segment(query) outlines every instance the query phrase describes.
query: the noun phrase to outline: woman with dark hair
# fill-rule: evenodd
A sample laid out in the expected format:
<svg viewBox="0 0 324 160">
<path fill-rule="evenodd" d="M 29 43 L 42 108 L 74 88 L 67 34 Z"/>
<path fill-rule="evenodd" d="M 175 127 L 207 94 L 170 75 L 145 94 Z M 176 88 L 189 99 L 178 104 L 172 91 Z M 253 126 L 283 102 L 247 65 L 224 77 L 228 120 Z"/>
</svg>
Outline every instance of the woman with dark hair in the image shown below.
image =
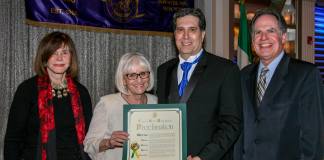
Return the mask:
<svg viewBox="0 0 324 160">
<path fill-rule="evenodd" d="M 18 160 L 22 159 L 27 160 L 85 160 L 89 158 L 83 150 L 83 143 L 92 115 L 92 108 L 90 96 L 87 89 L 83 85 L 76 81 L 78 73 L 78 68 L 76 50 L 73 41 L 67 34 L 60 32 L 52 32 L 44 37 L 39 44 L 34 64 L 34 69 L 37 75 L 21 83 L 18 87 L 11 105 L 4 144 L 4 160 Z"/>
</svg>

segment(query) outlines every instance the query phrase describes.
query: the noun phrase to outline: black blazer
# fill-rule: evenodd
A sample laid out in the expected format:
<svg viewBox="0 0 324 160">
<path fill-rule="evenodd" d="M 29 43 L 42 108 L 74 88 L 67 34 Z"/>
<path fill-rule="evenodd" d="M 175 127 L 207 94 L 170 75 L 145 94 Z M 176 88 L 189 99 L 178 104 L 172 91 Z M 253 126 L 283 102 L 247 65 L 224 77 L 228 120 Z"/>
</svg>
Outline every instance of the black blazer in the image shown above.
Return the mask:
<svg viewBox="0 0 324 160">
<path fill-rule="evenodd" d="M 203 160 L 209 160 L 232 159 L 232 150 L 234 142 L 236 141 L 241 131 L 242 105 L 241 96 L 240 75 L 238 67 L 230 61 L 206 52 L 204 52 L 193 73 L 185 90 L 183 97 L 178 97 L 177 82 L 177 70 L 179 59 L 177 58 L 171 60 L 158 67 L 157 80 L 157 93 L 159 103 L 187 103 L 187 130 L 188 154 L 194 156 L 198 156 Z"/>
<path fill-rule="evenodd" d="M 7 127 L 4 143 L 4 160 L 18 160 L 22 159 L 29 160 L 35 160 L 40 148 L 39 146 L 40 140 L 39 130 L 40 124 L 38 109 L 38 102 L 37 104 L 38 96 L 36 80 L 36 76 L 24 81 L 24 82 L 19 85 L 15 94 L 13 101 L 11 105 Z M 86 130 L 87 131 L 91 120 L 92 114 L 92 108 L 90 96 L 87 89 L 82 85 L 75 81 L 75 83 L 79 92 L 83 108 Z M 60 123 L 63 127 L 67 125 L 67 123 L 74 123 L 74 119 L 71 117 L 61 117 L 62 120 L 66 119 L 65 122 Z M 60 157 L 64 157 L 64 155 L 60 155 Z M 61 115 L 55 115 L 56 117 Z M 72 115 L 72 109 L 71 112 Z"/>
<path fill-rule="evenodd" d="M 244 129 L 243 133 L 235 147 L 236 159 L 253 160 L 294 160 L 298 159 L 309 160 L 321 160 L 321 153 L 324 153 L 323 146 L 319 143 L 323 142 L 323 127 L 321 110 L 323 109 L 323 99 L 322 83 L 317 68 L 312 64 L 294 59 L 284 55 L 277 67 L 271 80 L 266 90 L 260 106 L 257 108 L 255 104 L 255 92 L 258 64 L 253 64 L 246 67 L 241 71 L 242 78 L 244 125 Z"/>
</svg>

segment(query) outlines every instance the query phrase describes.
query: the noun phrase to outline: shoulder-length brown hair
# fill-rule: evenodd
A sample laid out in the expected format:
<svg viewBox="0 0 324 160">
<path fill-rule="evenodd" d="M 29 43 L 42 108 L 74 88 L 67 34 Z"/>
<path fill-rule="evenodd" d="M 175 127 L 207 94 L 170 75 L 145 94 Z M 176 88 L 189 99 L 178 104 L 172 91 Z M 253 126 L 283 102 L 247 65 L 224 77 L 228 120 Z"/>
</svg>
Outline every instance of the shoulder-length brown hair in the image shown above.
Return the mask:
<svg viewBox="0 0 324 160">
<path fill-rule="evenodd" d="M 67 46 L 69 49 L 71 56 L 70 66 L 67 71 L 67 74 L 70 74 L 72 78 L 76 78 L 78 75 L 78 64 L 76 51 L 74 43 L 68 34 L 56 31 L 48 34 L 41 40 L 38 47 L 36 56 L 34 64 L 34 69 L 37 75 L 42 76 L 47 74 L 46 67 L 49 58 L 54 54 L 56 50 L 63 46 Z"/>
</svg>

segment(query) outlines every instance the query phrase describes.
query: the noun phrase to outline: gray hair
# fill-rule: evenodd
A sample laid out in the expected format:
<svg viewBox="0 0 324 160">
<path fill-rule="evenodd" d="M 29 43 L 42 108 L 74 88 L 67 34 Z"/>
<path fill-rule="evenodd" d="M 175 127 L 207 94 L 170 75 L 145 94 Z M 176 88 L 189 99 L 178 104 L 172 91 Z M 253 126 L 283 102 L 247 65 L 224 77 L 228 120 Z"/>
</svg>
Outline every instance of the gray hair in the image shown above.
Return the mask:
<svg viewBox="0 0 324 160">
<path fill-rule="evenodd" d="M 270 15 L 274 16 L 277 20 L 278 21 L 278 25 L 282 34 L 287 32 L 287 25 L 283 17 L 279 12 L 272 8 L 261 8 L 256 11 L 254 16 L 251 22 L 251 33 L 253 38 L 254 31 L 254 27 L 256 20 L 260 17 L 264 15 Z"/>
<path fill-rule="evenodd" d="M 146 91 L 148 91 L 152 89 L 154 85 L 154 74 L 150 64 L 146 58 L 140 53 L 134 52 L 136 53 L 127 53 L 122 56 L 119 62 L 115 75 L 115 83 L 116 87 L 118 90 L 120 92 L 127 95 L 129 94 L 128 91 L 123 82 L 125 75 L 130 71 L 132 67 L 136 66 L 140 66 L 145 68 L 146 69 L 150 72 L 150 76 L 149 85 Z"/>
</svg>

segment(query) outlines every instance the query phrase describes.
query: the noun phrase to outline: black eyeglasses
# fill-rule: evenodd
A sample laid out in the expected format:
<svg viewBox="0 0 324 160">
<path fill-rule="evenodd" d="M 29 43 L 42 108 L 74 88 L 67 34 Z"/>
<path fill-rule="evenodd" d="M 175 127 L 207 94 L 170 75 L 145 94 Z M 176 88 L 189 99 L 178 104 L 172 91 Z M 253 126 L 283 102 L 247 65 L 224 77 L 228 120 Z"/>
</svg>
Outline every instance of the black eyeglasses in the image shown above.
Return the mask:
<svg viewBox="0 0 324 160">
<path fill-rule="evenodd" d="M 148 71 L 144 71 L 146 72 L 134 73 L 126 74 L 127 79 L 130 80 L 135 80 L 139 77 L 142 79 L 148 78 L 150 74 L 150 72 Z"/>
</svg>

